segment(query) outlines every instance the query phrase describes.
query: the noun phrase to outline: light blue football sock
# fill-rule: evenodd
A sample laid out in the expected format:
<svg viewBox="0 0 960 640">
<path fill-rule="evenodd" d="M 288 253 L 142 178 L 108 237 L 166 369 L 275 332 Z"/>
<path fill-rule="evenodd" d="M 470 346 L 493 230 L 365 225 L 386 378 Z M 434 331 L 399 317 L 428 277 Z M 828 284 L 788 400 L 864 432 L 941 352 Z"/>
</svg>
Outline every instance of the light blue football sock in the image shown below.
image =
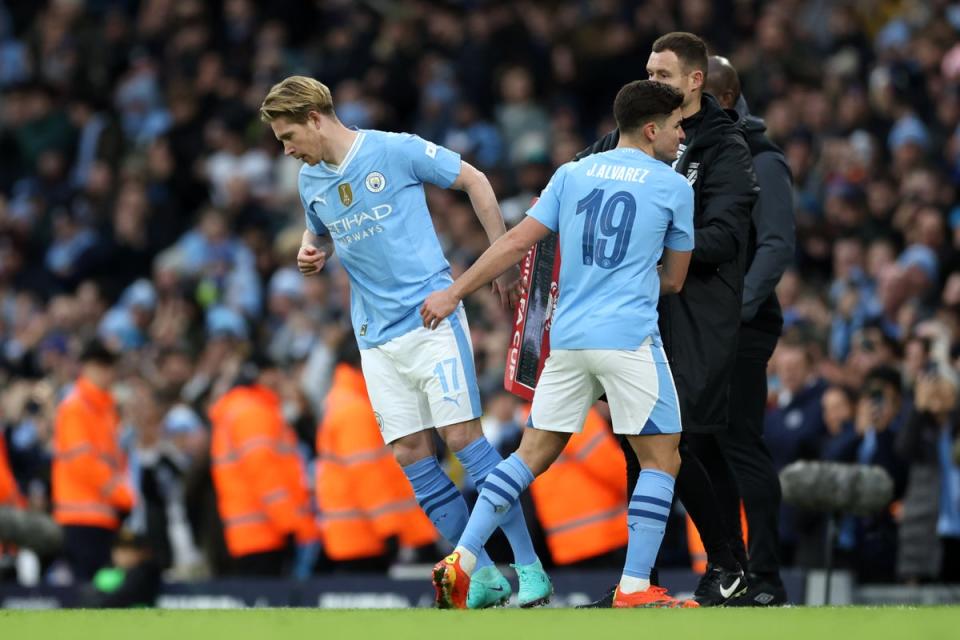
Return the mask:
<svg viewBox="0 0 960 640">
<path fill-rule="evenodd" d="M 628 544 L 626 561 L 622 575 L 649 580 L 651 570 L 655 562 L 664 534 L 672 503 L 675 479 L 663 471 L 648 469 L 641 472 L 628 508 Z"/>
<path fill-rule="evenodd" d="M 459 490 L 441 468 L 436 456 L 430 456 L 402 468 L 414 490 L 416 498 L 421 508 L 443 537 L 451 544 L 456 544 L 461 537 L 469 516 L 467 504 Z M 482 546 L 474 553 L 477 557 L 477 569 L 493 564 Z"/>
<path fill-rule="evenodd" d="M 501 462 L 487 475 L 476 504 L 458 544 L 464 547 L 479 558 L 485 544 L 496 528 L 501 526 L 508 513 L 517 501 L 520 493 L 530 485 L 535 476 L 515 452 L 509 457 Z"/>
<path fill-rule="evenodd" d="M 485 437 L 481 437 L 454 454 L 474 481 L 478 491 L 482 491 L 485 479 L 503 460 L 499 453 L 493 448 Z M 522 509 L 519 504 L 515 504 L 506 514 L 500 525 L 510 545 L 514 555 L 514 563 L 522 565 L 528 565 L 534 563 L 538 558 L 535 552 L 528 528 L 526 524 Z"/>
</svg>

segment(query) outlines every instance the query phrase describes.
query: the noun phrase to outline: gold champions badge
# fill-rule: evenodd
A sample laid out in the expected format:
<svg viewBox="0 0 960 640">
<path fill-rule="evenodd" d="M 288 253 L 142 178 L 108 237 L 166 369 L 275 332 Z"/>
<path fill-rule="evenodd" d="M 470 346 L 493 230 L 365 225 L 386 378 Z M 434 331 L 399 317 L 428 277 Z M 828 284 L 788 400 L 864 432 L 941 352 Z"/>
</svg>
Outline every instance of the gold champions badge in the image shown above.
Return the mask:
<svg viewBox="0 0 960 640">
<path fill-rule="evenodd" d="M 344 206 L 348 207 L 352 204 L 353 200 L 353 196 L 351 187 L 349 183 L 343 183 L 338 186 L 338 190 L 340 199 Z"/>
</svg>

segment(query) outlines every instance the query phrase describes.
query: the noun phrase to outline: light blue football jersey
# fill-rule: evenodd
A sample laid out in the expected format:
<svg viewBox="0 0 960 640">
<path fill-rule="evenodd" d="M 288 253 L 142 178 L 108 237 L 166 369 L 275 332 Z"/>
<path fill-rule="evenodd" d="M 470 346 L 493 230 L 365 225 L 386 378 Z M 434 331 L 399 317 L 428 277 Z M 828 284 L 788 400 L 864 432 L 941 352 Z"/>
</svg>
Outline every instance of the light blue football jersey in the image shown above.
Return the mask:
<svg viewBox="0 0 960 640">
<path fill-rule="evenodd" d="M 557 349 L 601 349 L 636 350 L 648 336 L 661 345 L 658 323 L 659 278 L 656 267 L 665 247 L 679 251 L 692 251 L 694 244 L 693 215 L 693 191 L 683 176 L 639 149 L 619 148 L 562 165 L 553 176 L 537 202 L 527 213 L 559 235 L 561 259 L 558 300 L 550 335 L 551 347 Z"/>
<path fill-rule="evenodd" d="M 299 190 L 305 212 L 307 228 L 315 234 L 330 236 L 351 283 L 351 317 L 358 343 L 362 349 L 378 346 L 423 325 L 419 310 L 428 294 L 451 284 L 450 267 L 443 253 L 426 204 L 423 182 L 448 188 L 460 174 L 461 162 L 459 154 L 412 135 L 360 129 L 353 145 L 339 166 L 322 163 L 302 166 L 299 177 Z"/>
</svg>

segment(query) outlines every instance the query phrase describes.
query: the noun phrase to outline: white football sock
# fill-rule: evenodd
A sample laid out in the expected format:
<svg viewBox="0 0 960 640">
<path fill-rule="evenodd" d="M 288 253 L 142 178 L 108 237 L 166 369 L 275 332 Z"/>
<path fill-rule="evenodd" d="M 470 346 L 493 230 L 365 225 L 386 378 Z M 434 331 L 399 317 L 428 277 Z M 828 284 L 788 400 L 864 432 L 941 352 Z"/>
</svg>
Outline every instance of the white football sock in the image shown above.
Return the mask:
<svg viewBox="0 0 960 640">
<path fill-rule="evenodd" d="M 650 587 L 650 583 L 649 579 L 640 578 L 624 575 L 622 575 L 619 585 L 620 592 L 624 594 L 628 594 L 646 590 Z"/>
<path fill-rule="evenodd" d="M 468 575 L 472 574 L 477 562 L 477 557 L 463 546 L 457 546 L 454 551 L 460 554 L 460 566 Z"/>
</svg>

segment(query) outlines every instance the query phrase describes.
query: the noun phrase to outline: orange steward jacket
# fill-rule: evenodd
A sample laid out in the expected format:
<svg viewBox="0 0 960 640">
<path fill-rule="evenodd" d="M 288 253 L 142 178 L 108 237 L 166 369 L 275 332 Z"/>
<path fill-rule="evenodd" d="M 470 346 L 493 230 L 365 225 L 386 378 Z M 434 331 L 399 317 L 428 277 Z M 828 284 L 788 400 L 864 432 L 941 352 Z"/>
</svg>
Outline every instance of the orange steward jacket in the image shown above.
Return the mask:
<svg viewBox="0 0 960 640">
<path fill-rule="evenodd" d="M 296 435 L 284 419 L 280 399 L 272 390 L 259 385 L 234 387 L 212 405 L 209 411 L 212 427 L 211 455 L 213 480 L 228 551 L 232 557 L 279 550 L 286 546 L 288 536 L 293 535 L 297 543 L 310 543 L 319 537 L 311 505 L 305 469 L 296 449 Z"/>
<path fill-rule="evenodd" d="M 20 493 L 10 466 L 7 454 L 4 435 L 0 431 L 0 507 L 25 507 L 26 501 Z"/>
<path fill-rule="evenodd" d="M 108 391 L 100 388 L 84 377 L 80 377 L 72 390 L 57 408 L 54 427 L 52 477 L 53 517 L 60 525 L 93 526 L 116 530 L 120 524 L 120 514 L 130 512 L 134 504 L 134 494 L 129 481 L 125 458 L 119 446 L 119 419 L 112 396 Z"/>
<path fill-rule="evenodd" d="M 339 561 L 379 556 L 386 551 L 385 541 L 392 536 L 397 536 L 402 547 L 417 547 L 433 542 L 437 535 L 433 526 L 417 505 L 412 488 L 389 448 L 384 445 L 375 414 L 368 398 L 362 372 L 348 365 L 340 364 L 335 369 L 331 389 L 326 399 L 326 412 L 317 434 L 317 450 L 319 458 L 316 483 L 325 551 L 331 559 Z"/>
<path fill-rule="evenodd" d="M 626 546 L 628 536 L 624 498 L 626 491 L 625 464 L 621 450 L 605 421 L 595 410 L 590 409 L 582 432 L 572 436 L 558 460 L 531 485 L 531 494 L 555 564 L 562 565 L 574 563 Z"/>
</svg>

